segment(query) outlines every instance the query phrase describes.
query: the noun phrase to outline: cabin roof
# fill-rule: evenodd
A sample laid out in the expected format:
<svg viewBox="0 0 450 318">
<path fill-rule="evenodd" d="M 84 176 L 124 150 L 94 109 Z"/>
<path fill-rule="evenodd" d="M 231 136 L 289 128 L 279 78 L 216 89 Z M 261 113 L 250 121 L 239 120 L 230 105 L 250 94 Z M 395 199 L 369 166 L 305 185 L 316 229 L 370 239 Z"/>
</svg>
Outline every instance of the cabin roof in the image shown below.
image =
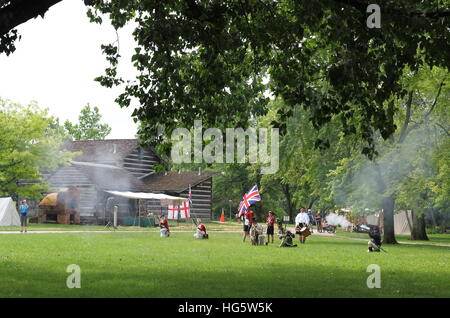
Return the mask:
<svg viewBox="0 0 450 318">
<path fill-rule="evenodd" d="M 202 171 L 199 175 L 199 172 L 190 171 L 186 172 L 176 172 L 172 171 L 172 172 L 152 174 L 141 179 L 145 184 L 149 191 L 169 191 L 179 193 L 189 188 L 189 184 L 192 187 L 208 179 L 217 174 L 217 172 L 211 171 Z"/>
<path fill-rule="evenodd" d="M 82 155 L 74 157 L 74 160 L 85 162 L 99 162 L 112 161 L 116 162 L 122 160 L 134 151 L 140 148 L 140 143 L 138 139 L 108 139 L 106 140 L 98 140 L 76 141 L 69 141 L 64 144 L 62 148 L 65 150 L 73 152 L 82 152 Z M 144 147 L 144 149 L 150 151 L 155 156 L 159 158 L 154 148 L 150 147 Z"/>
</svg>

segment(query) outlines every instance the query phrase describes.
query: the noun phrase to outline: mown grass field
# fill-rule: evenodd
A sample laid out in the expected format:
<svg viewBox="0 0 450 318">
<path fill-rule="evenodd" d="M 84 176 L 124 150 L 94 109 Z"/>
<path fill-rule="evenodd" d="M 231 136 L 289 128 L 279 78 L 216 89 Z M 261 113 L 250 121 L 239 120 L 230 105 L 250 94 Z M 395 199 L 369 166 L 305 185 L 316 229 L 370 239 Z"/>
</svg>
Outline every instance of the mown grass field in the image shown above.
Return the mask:
<svg viewBox="0 0 450 318">
<path fill-rule="evenodd" d="M 32 232 L 33 231 L 101 231 L 105 230 L 105 226 L 101 225 L 77 225 L 51 224 L 46 224 L 28 223 L 28 231 Z M 208 230 L 220 231 L 235 230 L 242 230 L 242 225 L 238 224 L 235 222 L 225 222 L 223 223 L 215 221 L 203 223 L 207 226 Z M 117 231 L 158 231 L 160 228 L 152 227 L 126 226 L 121 226 L 119 225 Z M 170 224 L 170 228 L 176 230 L 192 230 L 194 227 L 192 222 L 179 222 L 179 223 L 171 221 Z M 6 226 L 4 227 L 0 227 L 0 232 L 5 231 L 17 232 L 20 231 L 20 227 L 16 226 Z"/>
<path fill-rule="evenodd" d="M 230 233 L 210 232 L 210 240 L 194 240 L 191 233 L 174 233 L 168 238 L 160 238 L 157 232 L 118 232 L 90 233 L 23 234 L 0 234 L 0 297 L 215 297 L 450 297 L 450 247 L 405 245 L 385 246 L 389 253 L 366 253 L 367 242 L 342 238 L 311 236 L 305 245 L 294 248 L 277 248 L 277 243 L 266 246 L 251 246 L 249 242 L 241 243 L 241 233 Z M 66 269 L 71 263 L 81 266 L 81 289 L 70 289 L 66 287 L 67 274 Z M 381 269 L 381 289 L 369 289 L 365 282 L 371 273 L 365 272 L 369 264 L 378 264 Z"/>
</svg>

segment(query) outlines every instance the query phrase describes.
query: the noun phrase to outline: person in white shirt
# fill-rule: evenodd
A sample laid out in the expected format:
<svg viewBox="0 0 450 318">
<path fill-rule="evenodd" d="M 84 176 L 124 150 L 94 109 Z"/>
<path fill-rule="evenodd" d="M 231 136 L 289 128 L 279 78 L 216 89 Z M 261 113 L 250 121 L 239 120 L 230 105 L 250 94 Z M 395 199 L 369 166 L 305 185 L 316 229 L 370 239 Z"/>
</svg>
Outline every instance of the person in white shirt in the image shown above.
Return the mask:
<svg viewBox="0 0 450 318">
<path fill-rule="evenodd" d="M 297 215 L 295 219 L 296 226 L 299 226 L 300 224 L 304 225 L 301 227 L 308 226 L 309 226 L 310 220 L 310 219 L 308 215 L 305 211 L 305 208 L 301 206 L 300 211 Z"/>
<path fill-rule="evenodd" d="M 299 234 L 300 243 L 304 244 L 306 240 L 306 238 L 310 233 L 309 229 L 303 233 L 302 229 L 307 228 L 308 228 L 310 223 L 310 219 L 309 215 L 305 212 L 305 208 L 301 207 L 299 212 L 295 219 L 296 229 L 296 233 Z"/>
</svg>

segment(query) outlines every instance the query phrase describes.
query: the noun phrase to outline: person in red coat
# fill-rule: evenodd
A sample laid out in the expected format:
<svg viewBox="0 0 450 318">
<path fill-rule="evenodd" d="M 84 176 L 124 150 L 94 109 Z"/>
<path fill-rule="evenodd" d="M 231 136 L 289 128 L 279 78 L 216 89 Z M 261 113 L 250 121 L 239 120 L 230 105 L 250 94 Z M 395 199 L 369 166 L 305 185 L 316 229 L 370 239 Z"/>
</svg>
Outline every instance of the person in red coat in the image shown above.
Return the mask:
<svg viewBox="0 0 450 318">
<path fill-rule="evenodd" d="M 249 209 L 244 215 L 244 221 L 243 232 L 243 236 L 242 241 L 245 242 L 246 237 L 250 235 L 249 234 L 251 227 L 253 223 L 254 212 L 253 211 Z"/>
<path fill-rule="evenodd" d="M 266 231 L 267 237 L 267 242 L 271 241 L 270 240 L 270 236 L 272 239 L 272 243 L 274 243 L 274 227 L 275 219 L 272 211 L 269 211 L 268 213 L 268 217 L 266 218 L 267 232 Z"/>
<path fill-rule="evenodd" d="M 160 231 L 161 237 L 168 237 L 170 234 L 170 230 L 167 219 L 166 219 L 164 215 L 161 215 L 160 220 Z"/>
<path fill-rule="evenodd" d="M 195 238 L 200 239 L 207 239 L 208 237 L 208 236 L 205 225 L 201 223 L 201 220 L 199 219 L 197 219 L 197 227 L 196 232 L 194 235 Z"/>
</svg>

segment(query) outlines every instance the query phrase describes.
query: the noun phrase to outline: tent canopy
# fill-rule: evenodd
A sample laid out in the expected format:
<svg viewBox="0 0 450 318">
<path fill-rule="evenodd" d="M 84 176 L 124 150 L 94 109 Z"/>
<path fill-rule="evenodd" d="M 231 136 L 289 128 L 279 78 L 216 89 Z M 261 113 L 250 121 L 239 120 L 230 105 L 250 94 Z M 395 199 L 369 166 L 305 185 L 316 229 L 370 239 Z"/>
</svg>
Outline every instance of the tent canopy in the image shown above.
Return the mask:
<svg viewBox="0 0 450 318">
<path fill-rule="evenodd" d="M 8 198 L 0 198 L 0 226 L 20 226 L 20 220 L 19 215 L 16 209 L 16 206 L 14 202 L 11 197 L 6 197 Z"/>
<path fill-rule="evenodd" d="M 105 191 L 116 196 L 118 196 L 133 199 L 153 199 L 160 200 L 162 206 L 163 205 L 179 205 L 183 202 L 185 202 L 189 201 L 188 198 L 177 197 L 164 194 L 156 193 L 135 192 L 111 191 Z"/>
</svg>

